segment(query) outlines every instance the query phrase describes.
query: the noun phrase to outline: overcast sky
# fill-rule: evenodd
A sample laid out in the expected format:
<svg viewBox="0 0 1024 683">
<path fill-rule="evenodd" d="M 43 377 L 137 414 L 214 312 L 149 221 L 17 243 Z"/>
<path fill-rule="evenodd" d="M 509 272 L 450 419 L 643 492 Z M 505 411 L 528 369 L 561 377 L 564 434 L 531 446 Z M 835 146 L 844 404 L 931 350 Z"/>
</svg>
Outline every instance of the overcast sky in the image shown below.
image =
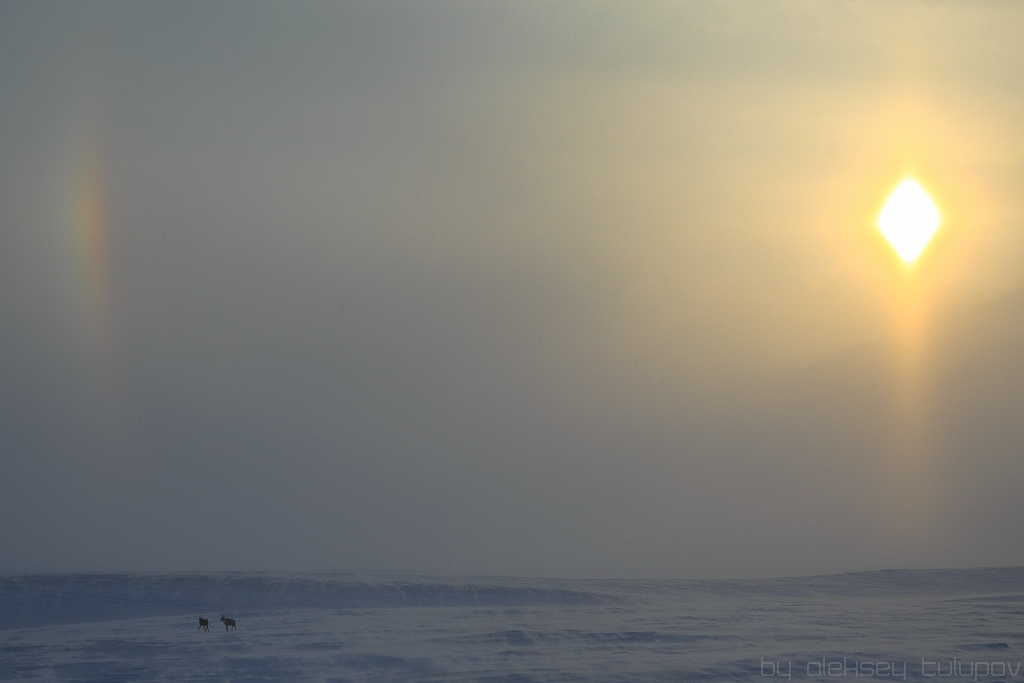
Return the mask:
<svg viewBox="0 0 1024 683">
<path fill-rule="evenodd" d="M 0 571 L 295 569 L 593 576 L 724 576 L 870 569 L 1024 564 L 1024 296 L 1024 5 L 1011 2 L 474 2 L 90 2 L 3 2 L 0 9 Z M 874 220 L 890 191 L 911 174 L 934 198 L 945 221 L 919 262 L 907 268 L 879 235 Z"/>
</svg>

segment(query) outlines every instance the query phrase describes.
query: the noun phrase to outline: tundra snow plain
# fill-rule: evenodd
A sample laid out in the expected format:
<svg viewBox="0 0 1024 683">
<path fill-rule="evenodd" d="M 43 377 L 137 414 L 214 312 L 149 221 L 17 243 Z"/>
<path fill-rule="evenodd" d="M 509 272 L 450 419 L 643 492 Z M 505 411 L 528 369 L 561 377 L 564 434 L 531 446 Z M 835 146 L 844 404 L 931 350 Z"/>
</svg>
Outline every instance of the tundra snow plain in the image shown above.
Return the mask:
<svg viewBox="0 0 1024 683">
<path fill-rule="evenodd" d="M 756 580 L 586 580 L 255 573 L 0 575 L 0 680 L 153 681 L 749 681 L 806 680 L 851 683 L 860 679 L 967 683 L 1024 680 L 1024 567 L 964 570 L 904 570 Z M 237 631 L 225 631 L 220 615 L 237 620 Z M 210 632 L 198 630 L 200 616 L 210 620 Z"/>
</svg>

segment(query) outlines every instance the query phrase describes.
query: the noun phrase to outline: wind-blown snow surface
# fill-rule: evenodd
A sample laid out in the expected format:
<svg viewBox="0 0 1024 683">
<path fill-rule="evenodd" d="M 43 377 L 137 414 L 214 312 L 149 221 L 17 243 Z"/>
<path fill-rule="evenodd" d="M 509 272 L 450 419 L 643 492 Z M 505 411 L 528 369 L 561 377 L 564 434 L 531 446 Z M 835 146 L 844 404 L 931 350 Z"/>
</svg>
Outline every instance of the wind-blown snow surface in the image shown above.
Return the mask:
<svg viewBox="0 0 1024 683">
<path fill-rule="evenodd" d="M 0 576 L 0 680 L 160 681 L 527 681 L 828 680 L 869 678 L 920 681 L 1024 681 L 1024 568 L 963 570 L 889 571 L 784 579 L 693 581 L 502 579 L 243 573 L 159 575 L 93 574 Z M 237 631 L 227 632 L 218 619 L 223 612 L 238 621 Z M 210 619 L 210 632 L 197 630 L 199 615 Z"/>
</svg>

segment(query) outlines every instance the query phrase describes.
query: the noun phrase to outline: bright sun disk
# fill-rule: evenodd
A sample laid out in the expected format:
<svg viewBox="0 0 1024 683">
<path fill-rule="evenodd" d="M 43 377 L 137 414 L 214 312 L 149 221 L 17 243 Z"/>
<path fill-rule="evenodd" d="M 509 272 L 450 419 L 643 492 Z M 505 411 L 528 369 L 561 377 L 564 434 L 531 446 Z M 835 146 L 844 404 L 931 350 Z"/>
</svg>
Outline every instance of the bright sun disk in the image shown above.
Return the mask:
<svg viewBox="0 0 1024 683">
<path fill-rule="evenodd" d="M 878 217 L 878 226 L 886 238 L 893 246 L 904 262 L 911 263 L 917 259 L 939 226 L 941 217 L 937 208 L 921 185 L 912 179 L 906 179 L 899 184 L 884 205 Z"/>
</svg>

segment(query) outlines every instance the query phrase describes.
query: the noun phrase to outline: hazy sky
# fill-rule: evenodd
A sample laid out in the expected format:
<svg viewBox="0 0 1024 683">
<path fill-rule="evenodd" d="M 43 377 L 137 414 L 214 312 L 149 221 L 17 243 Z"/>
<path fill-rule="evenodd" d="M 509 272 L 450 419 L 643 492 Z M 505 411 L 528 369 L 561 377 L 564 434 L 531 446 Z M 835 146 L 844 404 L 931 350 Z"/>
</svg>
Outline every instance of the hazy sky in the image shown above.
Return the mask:
<svg viewBox="0 0 1024 683">
<path fill-rule="evenodd" d="M 0 571 L 239 569 L 371 570 L 587 576 L 699 576 L 1024 564 L 1024 23 L 1024 5 L 1013 2 L 467 2 L 90 2 L 3 2 L 0 20 Z M 945 220 L 921 259 L 908 269 L 882 239 L 873 221 L 889 192 L 910 174 L 932 195 Z"/>
</svg>

